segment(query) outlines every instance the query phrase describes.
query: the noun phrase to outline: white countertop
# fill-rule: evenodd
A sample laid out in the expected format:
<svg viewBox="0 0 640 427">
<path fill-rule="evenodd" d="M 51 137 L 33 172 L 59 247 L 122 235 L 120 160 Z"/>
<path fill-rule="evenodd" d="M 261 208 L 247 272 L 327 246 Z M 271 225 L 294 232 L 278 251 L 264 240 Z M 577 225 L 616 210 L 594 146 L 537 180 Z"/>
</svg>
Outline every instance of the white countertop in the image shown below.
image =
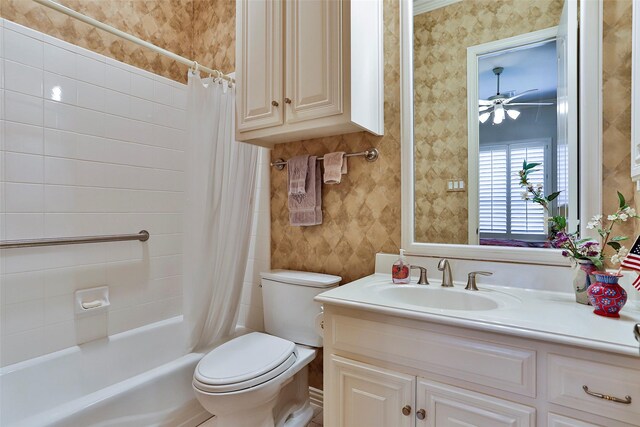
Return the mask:
<svg viewBox="0 0 640 427">
<path fill-rule="evenodd" d="M 620 318 L 608 318 L 593 314 L 593 307 L 577 304 L 573 293 L 567 293 L 478 284 L 479 294 L 499 301 L 499 307 L 492 310 L 448 310 L 421 306 L 418 301 L 414 304 L 392 301 L 382 291 L 391 287 L 406 286 L 426 286 L 440 288 L 440 284 L 434 282 L 430 285 L 393 285 L 389 274 L 377 273 L 317 295 L 316 301 L 326 304 L 353 308 L 401 317 L 523 337 L 639 357 L 639 347 L 633 336 L 633 326 L 640 321 L 640 303 L 630 301 L 621 309 Z M 464 290 L 464 285 L 456 283 L 454 291 L 473 292 Z"/>
</svg>

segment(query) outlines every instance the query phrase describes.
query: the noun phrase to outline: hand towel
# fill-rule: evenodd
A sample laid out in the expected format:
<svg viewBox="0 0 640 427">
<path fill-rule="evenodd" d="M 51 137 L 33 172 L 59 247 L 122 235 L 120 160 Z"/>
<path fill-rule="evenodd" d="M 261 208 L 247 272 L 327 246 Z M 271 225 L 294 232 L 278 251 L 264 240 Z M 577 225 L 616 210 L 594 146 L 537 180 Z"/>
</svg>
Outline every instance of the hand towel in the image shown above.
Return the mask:
<svg viewBox="0 0 640 427">
<path fill-rule="evenodd" d="M 329 153 L 324 156 L 324 184 L 339 184 L 341 181 L 341 175 L 347 173 L 347 159 L 344 155 L 344 152 L 332 152 L 334 153 Z"/>
<path fill-rule="evenodd" d="M 309 161 L 309 155 L 302 155 L 291 158 L 287 163 L 288 177 L 288 195 L 301 194 L 305 194 L 305 183 L 307 178 Z"/>
<path fill-rule="evenodd" d="M 316 156 L 309 156 L 308 163 L 308 170 L 305 188 L 305 194 L 292 194 L 288 196 L 288 200 L 290 224 L 293 226 L 308 226 L 322 224 L 321 193 L 321 172 L 319 163 Z"/>
</svg>

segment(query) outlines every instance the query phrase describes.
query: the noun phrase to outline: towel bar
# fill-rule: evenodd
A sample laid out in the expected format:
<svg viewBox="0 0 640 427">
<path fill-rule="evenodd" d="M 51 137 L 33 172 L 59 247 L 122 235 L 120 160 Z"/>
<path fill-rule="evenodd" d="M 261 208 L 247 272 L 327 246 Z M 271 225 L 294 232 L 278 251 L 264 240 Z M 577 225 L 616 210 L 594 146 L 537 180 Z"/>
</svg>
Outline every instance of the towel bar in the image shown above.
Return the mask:
<svg viewBox="0 0 640 427">
<path fill-rule="evenodd" d="M 344 157 L 352 157 L 363 156 L 367 161 L 371 162 L 376 161 L 379 157 L 379 151 L 375 148 L 371 148 L 361 152 L 344 154 Z M 284 159 L 279 158 L 269 164 L 274 167 L 278 170 L 283 170 L 287 163 Z M 317 160 L 323 161 L 324 157 L 318 157 Z"/>
</svg>

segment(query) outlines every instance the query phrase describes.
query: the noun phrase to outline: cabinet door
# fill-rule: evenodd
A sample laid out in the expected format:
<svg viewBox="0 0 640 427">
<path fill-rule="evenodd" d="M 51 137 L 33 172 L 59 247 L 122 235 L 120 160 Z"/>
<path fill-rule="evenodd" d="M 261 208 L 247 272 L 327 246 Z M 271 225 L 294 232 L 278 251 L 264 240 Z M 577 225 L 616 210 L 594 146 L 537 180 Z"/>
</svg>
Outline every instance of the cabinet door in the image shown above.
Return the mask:
<svg viewBox="0 0 640 427">
<path fill-rule="evenodd" d="M 417 387 L 417 400 L 416 411 L 425 410 L 425 418 L 417 421 L 416 427 L 468 426 L 485 427 L 535 427 L 535 409 L 527 406 L 437 382 L 419 379 Z"/>
<path fill-rule="evenodd" d="M 415 427 L 415 416 L 413 408 L 415 385 L 415 377 L 331 355 L 330 364 L 330 371 L 331 391 L 328 395 L 328 401 L 326 425 L 334 427 Z M 403 414 L 404 407 L 407 413 Z"/>
<path fill-rule="evenodd" d="M 286 4 L 286 19 L 287 23 L 286 46 L 286 85 L 285 98 L 287 103 L 286 122 L 293 123 L 342 113 L 343 74 L 342 65 L 342 0 L 288 0 Z"/>
<path fill-rule="evenodd" d="M 601 426 L 572 418 L 551 413 L 548 413 L 548 427 L 601 427 Z"/>
<path fill-rule="evenodd" d="M 237 17 L 236 40 L 237 45 L 236 66 L 237 97 L 236 102 L 238 127 L 239 131 L 255 130 L 279 125 L 283 123 L 283 54 L 283 9 L 281 0 L 238 0 L 236 8 Z"/>
</svg>

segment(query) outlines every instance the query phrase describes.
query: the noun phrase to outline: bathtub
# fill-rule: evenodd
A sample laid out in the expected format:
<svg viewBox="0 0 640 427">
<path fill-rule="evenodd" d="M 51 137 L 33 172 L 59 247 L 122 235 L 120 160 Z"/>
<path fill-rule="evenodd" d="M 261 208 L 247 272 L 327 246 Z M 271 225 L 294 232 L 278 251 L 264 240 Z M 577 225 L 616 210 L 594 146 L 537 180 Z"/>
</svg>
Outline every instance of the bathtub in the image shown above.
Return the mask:
<svg viewBox="0 0 640 427">
<path fill-rule="evenodd" d="M 0 369 L 0 425 L 4 427 L 43 426 L 77 427 L 96 426 L 136 426 L 196 426 L 211 417 L 196 400 L 191 383 L 195 367 L 203 355 L 199 353 L 185 354 L 185 338 L 182 315 L 129 331 L 5 367 Z"/>
</svg>

